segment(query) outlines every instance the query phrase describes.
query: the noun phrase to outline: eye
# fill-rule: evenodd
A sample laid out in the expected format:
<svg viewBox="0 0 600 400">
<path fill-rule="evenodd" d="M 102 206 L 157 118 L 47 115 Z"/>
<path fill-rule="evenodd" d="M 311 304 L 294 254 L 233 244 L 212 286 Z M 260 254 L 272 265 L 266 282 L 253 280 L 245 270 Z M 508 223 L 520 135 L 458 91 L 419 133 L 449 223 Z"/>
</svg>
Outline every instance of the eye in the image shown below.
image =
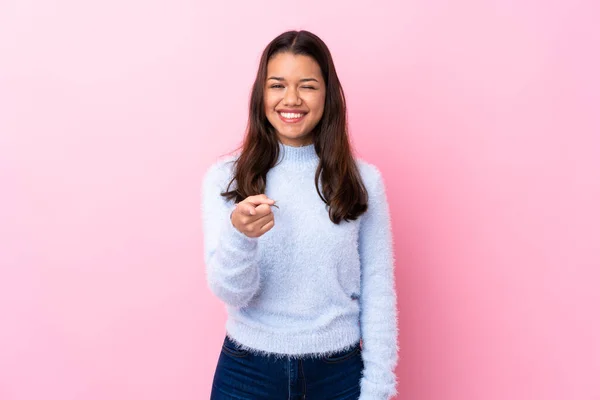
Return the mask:
<svg viewBox="0 0 600 400">
<path fill-rule="evenodd" d="M 275 89 L 278 88 L 283 88 L 283 86 L 279 84 L 275 84 L 270 87 Z"/>
<path fill-rule="evenodd" d="M 302 88 L 314 90 L 316 90 L 316 88 L 312 86 L 302 86 Z"/>
</svg>

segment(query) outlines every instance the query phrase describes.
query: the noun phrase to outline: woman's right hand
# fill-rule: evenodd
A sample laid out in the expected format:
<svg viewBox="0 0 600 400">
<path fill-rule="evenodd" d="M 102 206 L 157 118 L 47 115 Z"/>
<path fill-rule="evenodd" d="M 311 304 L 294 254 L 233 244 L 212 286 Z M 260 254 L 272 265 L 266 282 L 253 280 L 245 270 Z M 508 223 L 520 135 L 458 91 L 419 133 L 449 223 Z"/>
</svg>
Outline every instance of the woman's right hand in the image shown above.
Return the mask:
<svg viewBox="0 0 600 400">
<path fill-rule="evenodd" d="M 236 207 L 231 215 L 231 221 L 234 227 L 239 231 L 249 237 L 254 238 L 260 237 L 274 226 L 274 216 L 270 207 L 276 202 L 269 198 L 265 194 L 261 194 L 248 197 L 241 202 L 236 204 Z"/>
</svg>

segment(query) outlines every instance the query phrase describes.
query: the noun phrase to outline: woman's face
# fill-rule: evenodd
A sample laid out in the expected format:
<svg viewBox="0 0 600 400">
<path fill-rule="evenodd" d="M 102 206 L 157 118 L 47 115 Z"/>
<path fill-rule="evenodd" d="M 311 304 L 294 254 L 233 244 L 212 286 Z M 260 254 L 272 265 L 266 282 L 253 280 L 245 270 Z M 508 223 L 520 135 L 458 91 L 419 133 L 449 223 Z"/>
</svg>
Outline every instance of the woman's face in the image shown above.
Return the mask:
<svg viewBox="0 0 600 400">
<path fill-rule="evenodd" d="M 267 66 L 267 78 L 264 93 L 265 112 L 268 120 L 275 129 L 280 141 L 284 144 L 294 146 L 300 146 L 313 143 L 312 131 L 320 120 L 323 114 L 326 93 L 325 85 L 319 65 L 313 58 L 303 55 L 295 55 L 285 51 L 272 57 Z"/>
</svg>

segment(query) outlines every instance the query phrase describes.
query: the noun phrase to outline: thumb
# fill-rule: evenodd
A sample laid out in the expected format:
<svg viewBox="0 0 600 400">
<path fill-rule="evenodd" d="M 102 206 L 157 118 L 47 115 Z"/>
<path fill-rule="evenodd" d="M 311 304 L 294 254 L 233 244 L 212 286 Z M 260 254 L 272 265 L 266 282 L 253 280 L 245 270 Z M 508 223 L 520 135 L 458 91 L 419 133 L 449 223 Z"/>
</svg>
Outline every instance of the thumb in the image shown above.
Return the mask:
<svg viewBox="0 0 600 400">
<path fill-rule="evenodd" d="M 245 215 L 249 215 L 252 216 L 256 214 L 255 206 L 251 203 L 246 201 L 244 201 L 237 204 L 236 209 L 241 213 Z"/>
</svg>

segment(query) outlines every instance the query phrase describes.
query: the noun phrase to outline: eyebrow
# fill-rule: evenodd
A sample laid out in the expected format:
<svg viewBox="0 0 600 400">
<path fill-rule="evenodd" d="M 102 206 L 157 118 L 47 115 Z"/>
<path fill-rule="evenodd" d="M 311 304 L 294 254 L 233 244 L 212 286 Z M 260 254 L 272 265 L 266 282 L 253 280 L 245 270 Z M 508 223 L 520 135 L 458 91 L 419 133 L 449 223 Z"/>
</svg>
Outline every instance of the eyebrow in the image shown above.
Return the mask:
<svg viewBox="0 0 600 400">
<path fill-rule="evenodd" d="M 286 80 L 282 77 L 271 76 L 266 80 L 271 80 L 271 79 L 279 81 L 284 81 Z M 319 82 L 317 79 L 313 78 L 304 78 L 299 81 L 302 82 L 313 81 L 318 83 Z"/>
</svg>

